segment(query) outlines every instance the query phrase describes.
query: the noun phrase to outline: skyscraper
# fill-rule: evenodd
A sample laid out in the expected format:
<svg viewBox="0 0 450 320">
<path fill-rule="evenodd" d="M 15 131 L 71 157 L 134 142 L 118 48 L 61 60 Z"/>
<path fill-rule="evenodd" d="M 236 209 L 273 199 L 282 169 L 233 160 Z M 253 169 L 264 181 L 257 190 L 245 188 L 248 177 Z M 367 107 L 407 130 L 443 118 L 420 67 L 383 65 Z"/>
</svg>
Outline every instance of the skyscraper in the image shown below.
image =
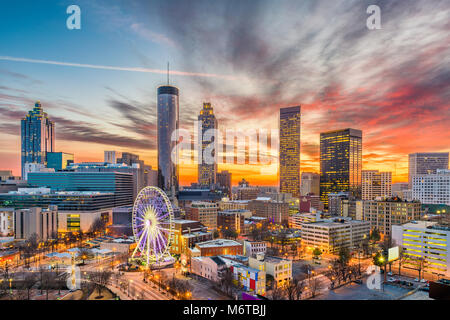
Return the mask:
<svg viewBox="0 0 450 320">
<path fill-rule="evenodd" d="M 175 148 L 178 140 L 178 136 L 172 139 L 172 134 L 178 130 L 179 126 L 179 89 L 173 86 L 167 85 L 158 87 L 157 92 L 157 108 L 158 164 L 158 186 L 165 191 L 172 197 L 175 197 L 178 190 L 178 155 Z M 171 152 L 175 152 L 175 161 L 172 161 Z"/>
<path fill-rule="evenodd" d="M 408 169 L 409 173 L 408 178 L 409 188 L 412 188 L 413 175 L 435 174 L 437 169 L 449 169 L 449 153 L 442 152 L 444 153 L 417 153 L 409 154 L 409 165 Z"/>
<path fill-rule="evenodd" d="M 48 119 L 47 113 L 44 112 L 39 101 L 37 101 L 34 107 L 21 121 L 21 160 L 22 178 L 25 174 L 24 168 L 26 163 L 37 163 L 45 165 L 47 164 L 47 153 L 55 151 L 55 127 L 53 122 Z"/>
<path fill-rule="evenodd" d="M 350 191 L 351 195 L 360 198 L 361 196 L 362 170 L 362 131 L 348 128 L 347 129 L 331 131 L 320 134 L 320 169 L 321 173 L 320 180 L 320 192 L 321 200 L 324 204 L 328 209 L 328 194 L 333 193 Z"/>
<path fill-rule="evenodd" d="M 202 186 L 210 186 L 216 183 L 217 167 L 217 138 L 215 135 L 214 129 L 218 130 L 218 123 L 212 109 L 211 103 L 203 103 L 203 107 L 198 117 L 199 124 L 198 137 L 198 183 Z M 212 131 L 207 132 L 208 130 Z"/>
<path fill-rule="evenodd" d="M 300 195 L 300 145 L 301 123 L 301 106 L 293 106 L 295 107 L 281 108 L 280 110 L 279 133 L 279 175 L 280 193 L 289 193 L 298 198 Z"/>
</svg>

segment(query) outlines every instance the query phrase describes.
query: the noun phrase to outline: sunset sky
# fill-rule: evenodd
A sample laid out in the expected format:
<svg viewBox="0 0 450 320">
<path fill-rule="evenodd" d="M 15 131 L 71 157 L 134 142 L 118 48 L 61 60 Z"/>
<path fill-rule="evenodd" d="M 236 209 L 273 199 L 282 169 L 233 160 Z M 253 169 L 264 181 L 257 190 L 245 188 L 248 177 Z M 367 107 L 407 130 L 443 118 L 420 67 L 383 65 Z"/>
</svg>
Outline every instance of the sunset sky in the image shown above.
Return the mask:
<svg viewBox="0 0 450 320">
<path fill-rule="evenodd" d="M 56 150 L 75 154 L 75 161 L 103 161 L 103 150 L 129 151 L 138 154 L 152 166 L 156 167 L 156 87 L 166 83 L 166 63 L 171 62 L 171 83 L 180 89 L 180 121 L 182 127 L 191 131 L 203 102 L 211 102 L 221 128 L 255 128 L 278 129 L 278 108 L 298 105 L 302 106 L 301 149 L 301 171 L 319 171 L 319 132 L 350 127 L 363 130 L 363 168 L 394 172 L 393 182 L 407 181 L 408 154 L 415 152 L 450 152 L 450 8 L 448 0 L 370 1 L 230 0 L 92 1 L 16 1 L 0 2 L 0 169 L 12 169 L 16 175 L 20 175 L 20 120 L 38 99 L 56 125 Z M 244 177 L 253 184 L 277 185 L 277 173 L 261 174 L 260 166 L 221 164 L 218 168 L 232 170 L 234 183 Z M 372 4 L 380 5 L 382 30 L 370 30 L 366 27 L 367 7 Z M 75 3 L 81 7 L 81 30 L 68 30 L 66 7 Z M 196 165 L 182 165 L 180 183 L 185 184 L 196 181 Z"/>
</svg>

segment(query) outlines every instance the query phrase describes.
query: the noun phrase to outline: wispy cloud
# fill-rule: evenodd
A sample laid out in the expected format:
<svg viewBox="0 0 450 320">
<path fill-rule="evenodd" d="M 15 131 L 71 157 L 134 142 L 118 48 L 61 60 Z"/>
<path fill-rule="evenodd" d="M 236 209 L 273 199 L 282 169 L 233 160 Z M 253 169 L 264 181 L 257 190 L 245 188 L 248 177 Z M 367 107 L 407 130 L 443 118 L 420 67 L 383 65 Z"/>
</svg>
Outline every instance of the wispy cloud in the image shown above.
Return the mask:
<svg viewBox="0 0 450 320">
<path fill-rule="evenodd" d="M 155 32 L 146 28 L 143 24 L 139 23 L 133 23 L 130 27 L 133 31 L 143 38 L 152 42 L 158 43 L 160 44 L 164 44 L 175 48 L 176 46 L 175 42 L 168 37 L 163 34 Z"/>
<path fill-rule="evenodd" d="M 97 69 L 119 71 L 140 72 L 145 73 L 166 74 L 168 70 L 155 69 L 136 67 L 129 67 L 107 66 L 103 65 L 83 64 L 79 63 L 65 62 L 50 60 L 44 60 L 16 57 L 4 56 L 0 56 L 0 60 L 6 61 L 21 62 L 53 65 L 84 68 Z M 190 77 L 200 77 L 219 78 L 231 80 L 235 79 L 235 77 L 228 75 L 224 75 L 208 73 L 201 73 L 180 71 L 174 70 L 170 70 L 171 75 L 174 75 Z"/>
</svg>

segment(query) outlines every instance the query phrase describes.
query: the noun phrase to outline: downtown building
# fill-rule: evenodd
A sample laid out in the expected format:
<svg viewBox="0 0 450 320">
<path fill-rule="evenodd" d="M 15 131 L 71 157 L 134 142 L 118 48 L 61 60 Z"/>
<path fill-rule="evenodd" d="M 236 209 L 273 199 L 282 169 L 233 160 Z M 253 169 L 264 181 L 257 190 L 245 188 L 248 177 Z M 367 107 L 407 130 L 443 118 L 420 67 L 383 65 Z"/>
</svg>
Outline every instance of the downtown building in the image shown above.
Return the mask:
<svg viewBox="0 0 450 320">
<path fill-rule="evenodd" d="M 244 225 L 245 219 L 252 217 L 252 213 L 250 210 L 236 209 L 232 209 L 230 210 L 223 210 L 218 212 L 217 221 L 218 226 L 218 230 L 223 232 L 226 230 L 233 230 L 239 235 L 245 232 L 244 229 L 245 229 Z"/>
<path fill-rule="evenodd" d="M 388 199 L 380 201 L 372 200 L 363 201 L 363 220 L 370 222 L 371 229 L 378 229 L 383 234 L 390 238 L 393 225 L 399 225 L 420 219 L 422 211 L 421 203 L 417 201 L 405 201 L 397 199 Z"/>
<path fill-rule="evenodd" d="M 46 241 L 49 239 L 57 239 L 58 237 L 57 229 L 58 225 L 58 207 L 50 205 L 45 209 L 39 207 L 35 207 L 27 209 L 18 209 L 14 210 L 14 238 L 18 240 L 25 240 L 30 238 L 35 233 L 39 241 Z"/>
<path fill-rule="evenodd" d="M 421 221 L 412 221 L 405 224 L 392 226 L 392 238 L 394 245 L 400 246 L 404 256 L 410 259 L 416 259 L 421 258 L 425 260 L 424 267 L 424 271 L 441 276 L 450 277 L 450 228 L 446 225 L 441 225 L 437 222 Z M 414 262 L 409 262 L 408 259 L 402 263 L 403 267 L 415 269 L 417 268 Z"/>
<path fill-rule="evenodd" d="M 232 173 L 226 170 L 222 171 L 217 173 L 217 184 L 225 190 L 226 190 L 226 194 L 230 200 L 232 197 Z"/>
<path fill-rule="evenodd" d="M 302 172 L 301 175 L 301 185 L 300 192 L 301 196 L 314 195 L 319 195 L 320 193 L 320 174 L 315 173 L 311 172 Z"/>
<path fill-rule="evenodd" d="M 158 86 L 157 93 L 157 131 L 158 161 L 158 187 L 167 193 L 170 199 L 175 199 L 179 189 L 179 167 L 178 163 L 179 155 L 176 146 L 178 139 L 172 140 L 172 134 L 177 134 L 179 127 L 179 89 L 173 86 L 168 85 Z M 175 162 L 172 158 L 172 150 L 175 154 Z"/>
<path fill-rule="evenodd" d="M 155 170 L 151 170 L 151 166 L 143 166 L 139 163 L 132 163 L 131 165 L 124 163 L 118 163 L 114 164 L 105 162 L 85 162 L 81 163 L 72 164 L 67 167 L 66 171 L 83 172 L 105 172 L 114 173 L 114 172 L 131 174 L 133 178 L 133 202 L 140 190 L 147 186 L 157 186 L 157 175 Z"/>
<path fill-rule="evenodd" d="M 271 275 L 273 277 L 275 286 L 278 287 L 282 287 L 287 284 L 292 280 L 292 260 L 288 259 L 284 259 L 276 257 L 270 256 L 266 256 L 263 254 L 257 254 L 254 257 L 250 256 L 248 260 L 249 267 L 258 270 L 265 271 L 267 275 Z"/>
<path fill-rule="evenodd" d="M 293 106 L 295 107 L 282 108 L 280 109 L 279 128 L 279 179 L 280 193 L 289 193 L 294 197 L 299 198 L 300 194 L 300 172 L 301 122 L 301 106 Z"/>
<path fill-rule="evenodd" d="M 129 173 L 111 172 L 78 172 L 66 171 L 64 172 L 37 172 L 28 174 L 28 182 L 30 186 L 41 188 L 49 188 L 54 191 L 76 191 L 99 192 L 114 193 L 115 201 L 115 207 L 133 205 L 133 175 Z"/>
<path fill-rule="evenodd" d="M 223 255 L 230 255 L 234 256 L 243 254 L 243 245 L 237 241 L 226 239 L 217 239 L 198 243 L 196 243 L 194 247 L 189 249 L 189 255 L 192 257 L 201 257 Z"/>
<path fill-rule="evenodd" d="M 112 209 L 118 206 L 115 197 L 115 193 L 82 191 L 53 191 L 48 188 L 19 188 L 19 191 L 11 191 L 7 193 L 0 194 L 0 203 L 2 207 L 0 211 L 10 208 L 17 209 L 27 209 L 36 207 L 47 209 L 52 206 L 57 206 L 58 216 L 58 233 L 81 232 L 89 232 L 96 219 L 101 219 L 108 224 L 112 221 Z"/>
<path fill-rule="evenodd" d="M 359 247 L 365 239 L 368 239 L 370 232 L 370 223 L 366 221 L 355 220 L 340 218 L 335 218 L 335 219 L 312 222 L 304 222 L 301 227 L 302 232 L 301 233 L 302 243 L 308 247 L 313 248 L 318 248 L 327 253 L 337 253 L 340 249 L 344 247 L 351 250 Z"/>
<path fill-rule="evenodd" d="M 217 179 L 218 140 L 216 136 L 218 128 L 218 123 L 212 108 L 211 103 L 203 103 L 203 107 L 198 117 L 198 182 L 200 186 L 210 187 L 216 183 Z"/>
<path fill-rule="evenodd" d="M 52 169 L 54 169 L 54 171 L 59 171 L 64 170 L 69 166 L 74 163 L 74 155 L 69 153 L 61 152 L 48 152 L 47 155 L 47 168 Z"/>
<path fill-rule="evenodd" d="M 14 208 L 0 208 L 0 237 L 6 237 L 14 234 Z"/>
<path fill-rule="evenodd" d="M 37 101 L 34 107 L 21 121 L 21 167 L 22 177 L 25 177 L 25 163 L 34 163 L 41 164 L 45 167 L 47 164 L 47 153 L 55 151 L 55 127 L 54 122 L 50 121 L 47 114 L 43 110 L 39 101 Z"/>
<path fill-rule="evenodd" d="M 188 254 L 188 249 L 194 247 L 196 243 L 204 242 L 208 241 L 213 240 L 213 235 L 203 224 L 198 221 L 178 219 L 173 220 L 174 225 L 173 232 L 173 240 L 170 246 L 170 253 L 179 255 L 184 254 Z M 169 227 L 168 222 L 166 225 L 164 222 L 162 226 Z"/>
<path fill-rule="evenodd" d="M 413 177 L 416 175 L 435 174 L 437 171 L 437 169 L 449 169 L 449 153 L 442 152 L 440 153 L 417 153 L 409 154 L 408 178 L 409 188 L 412 189 Z"/>
<path fill-rule="evenodd" d="M 186 219 L 191 220 L 198 221 L 202 223 L 209 231 L 217 230 L 218 206 L 216 203 L 197 201 L 199 202 L 193 202 L 185 208 L 186 212 Z"/>
<path fill-rule="evenodd" d="M 362 131 L 354 129 L 348 128 L 347 129 L 325 132 L 320 134 L 320 194 L 321 200 L 324 204 L 325 208 L 328 209 L 328 193 L 350 192 L 350 195 L 357 198 L 361 198 L 362 168 Z"/>
<path fill-rule="evenodd" d="M 362 170 L 362 200 L 373 200 L 378 197 L 385 198 L 390 198 L 392 195 L 392 172 L 380 172 L 377 170 Z"/>
<path fill-rule="evenodd" d="M 280 110 L 279 135 L 280 142 L 279 147 L 279 151 L 280 193 L 290 193 L 293 197 L 298 198 L 300 197 L 300 144 L 301 122 L 301 106 L 294 106 L 296 107 L 282 108 Z"/>
<path fill-rule="evenodd" d="M 248 210 L 250 210 L 255 217 L 262 217 L 267 219 L 269 223 L 277 224 L 282 225 L 288 225 L 289 211 L 290 208 L 289 203 L 273 200 L 271 198 L 263 197 L 258 198 L 250 201 L 248 205 Z"/>
<path fill-rule="evenodd" d="M 437 205 L 444 204 L 450 207 L 450 170 L 446 169 L 437 169 L 435 173 L 419 175 L 414 175 L 412 178 L 412 198 L 419 201 L 423 204 L 430 204 Z"/>
</svg>

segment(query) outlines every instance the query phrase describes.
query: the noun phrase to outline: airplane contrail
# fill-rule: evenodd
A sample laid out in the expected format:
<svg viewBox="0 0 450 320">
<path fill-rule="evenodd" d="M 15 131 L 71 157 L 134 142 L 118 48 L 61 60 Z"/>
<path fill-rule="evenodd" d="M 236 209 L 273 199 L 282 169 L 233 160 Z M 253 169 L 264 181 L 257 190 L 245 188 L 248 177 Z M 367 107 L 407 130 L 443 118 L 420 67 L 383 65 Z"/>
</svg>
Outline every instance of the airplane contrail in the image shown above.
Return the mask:
<svg viewBox="0 0 450 320">
<path fill-rule="evenodd" d="M 168 70 L 155 69 L 136 67 L 125 67 L 109 66 L 101 65 L 85 64 L 66 62 L 47 60 L 33 59 L 16 57 L 4 56 L 0 56 L 0 60 L 6 61 L 21 62 L 55 65 L 61 66 L 76 67 L 95 69 L 110 70 L 119 71 L 140 72 L 147 73 L 166 74 Z M 170 73 L 172 75 L 187 76 L 198 77 L 210 77 L 221 78 L 231 80 L 237 79 L 235 77 L 227 75 L 212 74 L 206 73 L 200 73 L 171 70 Z"/>
</svg>

